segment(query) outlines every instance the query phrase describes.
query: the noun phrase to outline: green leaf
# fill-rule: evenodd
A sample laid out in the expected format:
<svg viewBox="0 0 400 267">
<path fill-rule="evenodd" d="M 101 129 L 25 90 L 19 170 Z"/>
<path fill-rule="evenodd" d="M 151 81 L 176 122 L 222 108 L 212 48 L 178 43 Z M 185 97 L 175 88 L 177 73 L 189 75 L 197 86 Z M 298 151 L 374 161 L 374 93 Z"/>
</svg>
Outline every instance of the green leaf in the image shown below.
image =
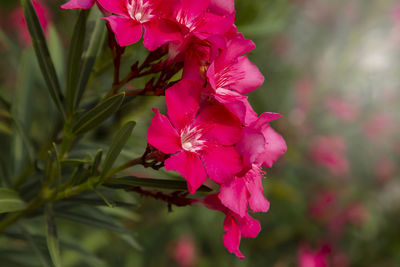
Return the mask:
<svg viewBox="0 0 400 267">
<path fill-rule="evenodd" d="M 75 107 L 77 94 L 78 90 L 78 86 L 77 86 L 81 68 L 81 63 L 82 55 L 84 48 L 85 37 L 86 29 L 86 24 L 89 12 L 89 10 L 81 10 L 77 21 L 75 25 L 74 32 L 72 37 L 70 46 L 69 51 L 67 67 L 67 83 L 66 96 L 67 110 L 71 115 L 73 112 Z"/>
<path fill-rule="evenodd" d="M 48 46 L 51 57 L 53 61 L 57 76 L 58 77 L 61 84 L 65 84 L 65 50 L 64 48 L 59 34 L 54 26 L 55 25 L 51 25 L 48 30 Z"/>
<path fill-rule="evenodd" d="M 163 189 L 174 190 L 178 190 L 187 191 L 187 185 L 185 181 L 174 180 L 160 179 L 145 178 L 141 178 L 130 176 L 125 176 L 127 177 L 109 179 L 104 182 L 103 186 L 114 188 L 122 189 L 134 187 L 146 187 Z M 202 192 L 210 192 L 213 190 L 210 188 L 205 186 L 201 186 L 197 191 Z"/>
<path fill-rule="evenodd" d="M 100 148 L 97 152 L 93 161 L 93 163 L 91 167 L 91 176 L 95 176 L 97 173 L 98 168 L 101 162 L 102 157 L 102 153 L 104 151 L 101 149 Z"/>
<path fill-rule="evenodd" d="M 84 198 L 72 197 L 70 198 L 65 199 L 61 202 L 75 203 L 79 203 L 80 205 L 99 206 L 103 206 L 105 205 L 104 200 L 97 199 L 91 198 Z M 115 206 L 120 207 L 134 207 L 138 205 L 133 203 L 129 203 L 118 201 L 114 201 L 112 202 Z"/>
<path fill-rule="evenodd" d="M 44 255 L 42 251 L 38 246 L 38 245 L 33 237 L 25 227 L 20 224 L 19 223 L 19 227 L 26 240 L 30 245 L 37 256 L 42 266 L 46 267 L 50 267 L 46 255 Z"/>
<path fill-rule="evenodd" d="M 12 135 L 12 130 L 9 124 L 5 122 L 1 121 L 0 122 L 0 133 L 2 133 L 8 135 Z"/>
<path fill-rule="evenodd" d="M 61 267 L 61 260 L 60 255 L 59 242 L 57 234 L 57 230 L 56 226 L 53 212 L 51 206 L 51 204 L 47 204 L 45 208 L 46 226 L 46 237 L 48 249 L 52 260 L 54 265 L 57 267 Z"/>
<path fill-rule="evenodd" d="M 7 188 L 0 188 L 0 213 L 13 212 L 17 211 L 22 210 L 26 207 L 26 203 L 22 200 L 20 198 L 17 192 Z"/>
<path fill-rule="evenodd" d="M 96 227 L 111 231 L 116 233 L 123 234 L 130 234 L 131 232 L 129 230 L 115 224 L 115 223 L 96 218 L 90 216 L 86 214 L 85 215 L 81 214 L 64 211 L 58 211 L 55 216 L 80 223 L 85 224 Z"/>
<path fill-rule="evenodd" d="M 32 100 L 33 94 L 34 76 L 36 65 L 34 61 L 35 58 L 32 50 L 27 50 L 22 53 L 18 70 L 17 83 L 14 97 L 11 109 L 13 123 L 14 125 L 13 129 L 15 134 L 12 137 L 13 172 L 14 176 L 18 176 L 28 161 L 32 161 L 34 155 L 32 147 L 29 140 L 29 136 L 32 122 Z"/>
<path fill-rule="evenodd" d="M 94 128 L 102 123 L 111 116 L 118 110 L 122 103 L 125 96 L 124 92 L 110 97 L 102 101 L 96 106 L 92 109 L 87 112 L 83 115 L 81 117 L 73 127 L 73 133 L 80 134 L 90 130 Z"/>
<path fill-rule="evenodd" d="M 74 166 L 84 164 L 89 164 L 90 162 L 89 160 L 85 159 L 74 158 L 71 158 L 67 159 L 62 159 L 61 161 L 61 165 L 64 166 Z"/>
<path fill-rule="evenodd" d="M 92 266 L 105 266 L 104 262 L 100 259 L 91 253 L 85 250 L 80 246 L 73 243 L 68 242 L 61 240 L 60 239 L 60 244 L 61 248 L 65 249 L 69 249 L 76 252 L 80 254 L 84 260 L 89 262 L 92 263 Z M 33 240 L 40 248 L 48 250 L 47 249 L 47 244 L 46 240 L 43 236 L 32 234 L 31 236 Z M 6 236 L 15 239 L 24 240 L 28 238 L 25 236 L 10 230 L 11 229 L 7 229 L 4 233 Z"/>
<path fill-rule="evenodd" d="M 77 86 L 78 93 L 75 99 L 76 101 L 75 105 L 78 106 L 86 88 L 88 82 L 93 69 L 95 63 L 101 51 L 102 45 L 105 39 L 106 33 L 106 28 L 103 20 L 99 19 L 102 15 L 99 11 L 96 17 L 96 23 L 92 34 L 90 38 L 89 45 L 86 51 L 84 52 L 82 60 L 80 73 Z"/>
<path fill-rule="evenodd" d="M 107 155 L 105 159 L 101 176 L 105 177 L 108 172 L 112 167 L 114 163 L 124 147 L 132 133 L 133 130 L 137 122 L 131 121 L 127 123 L 118 131 L 118 132 L 114 138 L 108 151 Z"/>
<path fill-rule="evenodd" d="M 32 41 L 36 54 L 38 62 L 44 78 L 51 97 L 54 102 L 64 118 L 66 117 L 62 102 L 63 97 L 61 91 L 55 68 L 51 58 L 41 26 L 34 8 L 30 0 L 21 0 L 23 11 L 31 37 Z"/>
</svg>

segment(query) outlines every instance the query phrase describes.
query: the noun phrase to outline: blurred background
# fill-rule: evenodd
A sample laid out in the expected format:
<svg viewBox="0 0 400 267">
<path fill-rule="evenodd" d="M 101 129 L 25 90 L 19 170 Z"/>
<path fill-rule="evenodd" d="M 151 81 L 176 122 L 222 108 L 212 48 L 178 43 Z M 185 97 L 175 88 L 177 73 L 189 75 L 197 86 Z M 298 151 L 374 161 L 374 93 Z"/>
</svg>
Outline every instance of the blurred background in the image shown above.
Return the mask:
<svg viewBox="0 0 400 267">
<path fill-rule="evenodd" d="M 59 218 L 59 235 L 70 244 L 62 248 L 63 266 L 270 266 L 295 266 L 312 267 L 311 262 L 324 262 L 331 266 L 400 266 L 400 126 L 400 1 L 390 0 L 375 1 L 371 0 L 236 0 L 237 28 L 258 47 L 248 55 L 266 77 L 264 85 L 249 96 L 258 114 L 267 111 L 282 113 L 283 117 L 272 125 L 287 141 L 288 151 L 266 174 L 264 181 L 265 193 L 271 204 L 270 212 L 254 216 L 262 222 L 262 231 L 256 239 L 244 239 L 241 243 L 241 250 L 246 257 L 242 262 L 226 251 L 222 243 L 224 215 L 198 206 L 168 209 L 165 203 L 123 192 L 120 197 L 137 203 L 136 207 L 111 209 L 106 207 L 101 209 L 102 215 L 123 217 L 122 223 L 134 232 L 133 239 L 119 239 L 118 235 L 89 225 L 85 226 L 64 218 Z M 33 51 L 21 28 L 16 0 L 2 0 L 0 6 L 0 92 L 7 99 L 21 98 L 20 105 L 33 107 L 34 112 L 20 115 L 31 123 L 22 127 L 29 127 L 34 144 L 40 144 L 44 132 L 51 133 L 50 121 L 55 112 L 41 103 L 48 101 L 41 76 L 37 69 Z M 47 32 L 51 52 L 61 79 L 65 76 L 66 51 L 77 15 L 74 11 L 59 11 L 59 5 L 64 1 L 47 1 L 45 15 L 50 17 Z M 139 155 L 144 151 L 145 134 L 151 118 L 150 108 L 162 105 L 162 100 L 150 97 L 138 100 L 126 109 L 122 120 L 135 119 L 138 123 L 124 155 L 127 159 Z M 96 65 L 96 76 L 90 81 L 88 96 L 95 98 L 104 93 L 111 78 L 104 78 L 111 65 L 105 54 Z M 0 259 L 6 254 L 15 253 L 14 264 L 35 261 L 34 255 L 23 260 L 17 252 L 28 247 L 24 242 L 11 240 L 4 236 L 0 238 Z M 86 138 L 85 148 L 96 151 L 99 146 L 107 146 L 106 137 L 112 133 L 106 127 Z M 125 60 L 143 57 L 143 49 L 135 44 L 125 53 Z M 168 175 L 139 168 L 132 170 L 132 174 L 150 177 Z M 0 115 L 1 138 L 9 132 L 4 116 Z M 34 88 L 32 95 L 24 97 L 16 93 L 30 86 Z"/>
</svg>

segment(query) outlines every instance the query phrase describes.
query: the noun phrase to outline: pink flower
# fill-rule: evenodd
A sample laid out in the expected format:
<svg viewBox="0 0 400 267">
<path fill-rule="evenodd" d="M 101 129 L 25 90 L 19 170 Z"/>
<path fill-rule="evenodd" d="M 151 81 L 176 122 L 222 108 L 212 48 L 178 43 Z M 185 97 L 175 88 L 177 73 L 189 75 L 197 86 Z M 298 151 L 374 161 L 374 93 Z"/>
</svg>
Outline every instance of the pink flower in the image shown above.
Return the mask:
<svg viewBox="0 0 400 267">
<path fill-rule="evenodd" d="M 286 152 L 287 148 L 285 141 L 281 136 L 270 127 L 269 122 L 270 122 L 281 117 L 281 115 L 276 113 L 263 113 L 257 118 L 253 118 L 251 123 L 243 129 L 241 137 L 235 148 L 243 158 L 244 164 L 249 167 L 250 167 L 254 164 L 270 168 L 277 159 Z"/>
<path fill-rule="evenodd" d="M 314 137 L 311 143 L 311 150 L 310 148 L 311 157 L 316 163 L 330 170 L 332 174 L 340 176 L 345 175 L 349 173 L 349 163 L 346 154 L 347 147 L 345 142 L 342 137 L 338 136 L 322 136 L 318 137 Z"/>
<path fill-rule="evenodd" d="M 95 4 L 96 0 L 70 0 L 61 6 L 61 9 L 88 9 L 92 7 Z"/>
<path fill-rule="evenodd" d="M 207 76 L 211 86 L 217 94 L 220 89 L 227 89 L 235 91 L 241 94 L 246 94 L 261 86 L 265 79 L 256 66 L 252 63 L 249 60 L 246 56 L 240 56 L 256 47 L 253 42 L 245 39 L 241 34 L 237 34 L 235 37 L 229 40 L 226 46 L 218 57 L 210 65 L 207 71 Z"/>
<path fill-rule="evenodd" d="M 237 34 L 229 40 L 226 46 L 217 57 L 209 66 L 207 70 L 207 77 L 209 84 L 209 95 L 217 101 L 223 104 L 245 124 L 249 117 L 250 116 L 257 116 L 248 102 L 247 97 L 243 96 L 257 88 L 263 83 L 264 79 L 263 75 L 259 72 L 258 68 L 250 62 L 246 56 L 241 56 L 242 54 L 251 50 L 255 47 L 254 43 L 243 38 L 242 34 Z"/>
<path fill-rule="evenodd" d="M 193 194 L 201 184 L 205 181 L 207 176 L 218 184 L 226 183 L 233 179 L 235 174 L 242 170 L 242 164 L 240 156 L 236 151 L 233 146 L 239 139 L 241 132 L 241 124 L 237 118 L 221 105 L 207 105 L 200 108 L 200 94 L 202 87 L 200 83 L 184 80 L 166 90 L 167 117 L 154 110 L 156 114 L 152 121 L 148 131 L 147 138 L 148 143 L 167 154 L 172 154 L 165 162 L 165 168 L 168 170 L 174 170 L 180 173 L 188 182 L 188 189 Z"/>
<path fill-rule="evenodd" d="M 181 38 L 170 43 L 169 46 L 169 61 L 185 61 L 185 65 L 190 65 L 193 72 L 197 77 L 202 65 L 202 61 L 210 61 L 211 52 L 210 49 L 217 50 L 215 49 L 225 46 L 224 35 L 228 33 L 232 33 L 236 32 L 236 28 L 233 23 L 235 18 L 233 14 L 229 14 L 223 11 L 224 7 L 213 1 L 206 0 L 202 1 L 182 0 L 180 4 L 175 8 L 171 19 L 179 26 Z M 196 43 L 201 43 L 203 47 L 205 40 L 209 50 L 207 55 L 200 57 L 196 56 Z M 218 14 L 210 12 L 212 10 L 217 10 L 219 7 L 223 14 Z M 215 8 L 209 9 L 209 4 L 213 4 Z M 225 6 L 228 10 L 230 8 Z M 189 77 L 193 75 L 192 72 Z M 187 53 L 189 50 L 189 56 Z"/>
<path fill-rule="evenodd" d="M 176 24 L 164 18 L 171 15 L 172 9 L 175 5 L 176 0 L 97 0 L 105 10 L 118 15 L 112 15 L 104 18 L 109 24 L 120 46 L 127 46 L 136 43 L 141 39 L 143 32 L 143 26 L 145 30 L 143 42 L 146 48 L 152 51 L 169 41 L 178 40 L 180 37 Z"/>
<path fill-rule="evenodd" d="M 174 12 L 174 18 L 177 23 L 181 26 L 181 33 L 184 38 L 189 37 L 193 35 L 202 40 L 208 38 L 213 35 L 219 35 L 224 34 L 230 31 L 234 31 L 233 23 L 235 18 L 232 14 L 225 14 L 222 16 L 214 14 L 208 11 L 210 0 L 197 1 L 189 0 L 181 0 L 180 5 L 177 6 Z"/>
<path fill-rule="evenodd" d="M 25 46 L 30 46 L 32 42 L 30 36 L 23 13 L 22 9 L 23 8 L 19 7 L 11 13 L 10 20 L 10 25 L 15 28 L 21 43 Z M 42 28 L 46 36 L 48 31 L 48 27 L 52 20 L 51 18 L 51 14 L 47 8 L 43 3 L 39 1 L 33 0 L 32 3 L 37 15 Z"/>
<path fill-rule="evenodd" d="M 264 172 L 257 165 L 253 165 L 251 169 L 245 173 L 242 177 L 236 177 L 228 183 L 222 184 L 218 196 L 222 204 L 229 209 L 241 217 L 246 217 L 248 205 L 255 212 L 267 212 L 269 208 L 269 204 L 268 200 L 264 198 L 262 183 L 261 179 Z"/>
<path fill-rule="evenodd" d="M 223 206 L 220 200 L 216 194 L 212 194 L 205 197 L 203 200 L 204 205 L 209 208 L 223 212 L 226 216 L 224 222 L 224 229 L 225 233 L 223 237 L 223 242 L 228 251 L 235 254 L 239 259 L 244 259 L 244 255 L 240 252 L 239 248 L 241 237 L 251 238 L 255 238 L 257 236 L 261 229 L 260 223 L 254 219 L 246 213 L 243 217 L 240 216 Z"/>
<path fill-rule="evenodd" d="M 368 118 L 363 127 L 363 132 L 365 136 L 373 142 L 385 141 L 389 137 L 394 133 L 396 129 L 395 125 L 397 124 L 391 115 L 385 112 L 380 112 L 374 114 Z"/>
<path fill-rule="evenodd" d="M 308 247 L 310 246 L 306 245 L 302 244 L 299 248 L 298 257 L 298 263 L 299 267 L 326 267 L 328 266 L 328 262 L 327 255 L 330 254 L 331 250 L 329 246 L 327 245 L 322 246 L 318 251 L 313 251 Z"/>
<path fill-rule="evenodd" d="M 196 250 L 195 245 L 193 239 L 189 236 L 183 236 L 177 241 L 173 252 L 173 256 L 179 267 L 185 267 L 194 266 L 196 255 Z"/>
<path fill-rule="evenodd" d="M 326 98 L 325 104 L 328 109 L 333 115 L 342 120 L 347 122 L 354 121 L 358 115 L 358 110 L 354 103 L 352 104 L 336 96 L 332 96 L 327 99 Z"/>
</svg>

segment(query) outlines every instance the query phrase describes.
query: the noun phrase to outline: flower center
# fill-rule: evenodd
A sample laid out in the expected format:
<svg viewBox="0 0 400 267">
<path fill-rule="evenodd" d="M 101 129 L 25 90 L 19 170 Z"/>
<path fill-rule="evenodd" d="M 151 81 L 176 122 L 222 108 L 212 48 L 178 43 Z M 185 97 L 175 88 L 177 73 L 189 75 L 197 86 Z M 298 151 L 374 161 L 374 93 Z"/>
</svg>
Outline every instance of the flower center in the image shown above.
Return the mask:
<svg viewBox="0 0 400 267">
<path fill-rule="evenodd" d="M 144 23 L 150 21 L 156 15 L 152 14 L 152 9 L 149 1 L 145 2 L 143 1 L 145 0 L 131 0 L 127 2 L 127 8 L 131 18 L 137 21 L 137 22 Z"/>
<path fill-rule="evenodd" d="M 191 126 L 187 126 L 183 129 L 182 129 L 180 134 L 181 138 L 181 144 L 183 149 L 187 151 L 193 152 L 197 152 L 203 149 L 204 149 L 205 145 L 206 145 L 206 141 L 202 139 L 203 135 L 203 130 L 197 126 L 193 127 Z"/>
<path fill-rule="evenodd" d="M 218 89 L 229 89 L 231 85 L 235 84 L 236 82 L 241 80 L 244 79 L 245 74 L 243 71 L 239 70 L 237 66 L 234 64 L 230 64 L 223 69 L 217 73 L 215 74 L 216 78 L 216 88 L 218 92 Z"/>
<path fill-rule="evenodd" d="M 189 29 L 190 32 L 194 31 L 198 26 L 200 22 L 199 23 L 199 18 L 189 18 L 189 17 L 186 13 L 186 12 L 181 9 L 182 10 L 179 10 L 176 16 L 176 21 L 181 24 L 185 26 Z"/>
</svg>

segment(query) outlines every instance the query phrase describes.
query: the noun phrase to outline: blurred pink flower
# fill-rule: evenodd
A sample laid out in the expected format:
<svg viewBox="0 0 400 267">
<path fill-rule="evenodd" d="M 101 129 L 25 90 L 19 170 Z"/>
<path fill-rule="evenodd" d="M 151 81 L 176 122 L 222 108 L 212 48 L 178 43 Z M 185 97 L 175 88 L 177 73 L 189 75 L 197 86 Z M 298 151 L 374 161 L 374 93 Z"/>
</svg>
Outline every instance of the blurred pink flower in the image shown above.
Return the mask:
<svg viewBox="0 0 400 267">
<path fill-rule="evenodd" d="M 15 30 L 22 45 L 27 46 L 31 46 L 31 40 L 30 36 L 23 13 L 21 5 L 10 14 L 9 20 L 9 24 L 12 29 Z M 46 36 L 47 34 L 49 25 L 52 21 L 50 12 L 43 2 L 38 0 L 33 0 L 32 3 L 34 8 L 36 12 L 40 23 Z"/>
<path fill-rule="evenodd" d="M 327 256 L 331 251 L 330 247 L 327 245 L 323 245 L 319 250 L 315 251 L 313 251 L 310 249 L 308 244 L 301 244 L 298 250 L 298 266 L 301 267 L 327 267 L 328 265 L 328 261 Z"/>
<path fill-rule="evenodd" d="M 347 122 L 354 121 L 357 117 L 359 113 L 357 106 L 353 104 L 338 96 L 329 96 L 325 101 L 325 105 L 328 110 L 337 118 Z"/>
<path fill-rule="evenodd" d="M 319 136 L 312 139 L 311 144 L 310 153 L 313 161 L 322 166 L 326 168 L 333 174 L 339 176 L 347 175 L 349 172 L 349 163 L 346 154 L 347 146 L 343 138 L 339 136 Z"/>
<path fill-rule="evenodd" d="M 397 125 L 392 116 L 385 112 L 381 112 L 375 114 L 368 118 L 363 127 L 363 132 L 366 137 L 371 141 L 376 142 L 381 140 L 385 141 L 387 137 L 394 133 L 395 129 L 396 124 Z"/>
<path fill-rule="evenodd" d="M 179 267 L 188 267 L 193 266 L 195 265 L 196 257 L 196 249 L 195 244 L 191 236 L 182 236 L 181 238 L 177 240 L 176 244 L 173 251 L 173 257 Z"/>
<path fill-rule="evenodd" d="M 319 192 L 318 192 L 312 202 L 309 206 L 309 210 L 312 216 L 318 219 L 323 220 L 330 220 L 332 216 L 332 213 L 334 209 L 333 207 L 336 205 L 337 197 L 335 192 L 328 190 L 323 190 Z"/>
</svg>

